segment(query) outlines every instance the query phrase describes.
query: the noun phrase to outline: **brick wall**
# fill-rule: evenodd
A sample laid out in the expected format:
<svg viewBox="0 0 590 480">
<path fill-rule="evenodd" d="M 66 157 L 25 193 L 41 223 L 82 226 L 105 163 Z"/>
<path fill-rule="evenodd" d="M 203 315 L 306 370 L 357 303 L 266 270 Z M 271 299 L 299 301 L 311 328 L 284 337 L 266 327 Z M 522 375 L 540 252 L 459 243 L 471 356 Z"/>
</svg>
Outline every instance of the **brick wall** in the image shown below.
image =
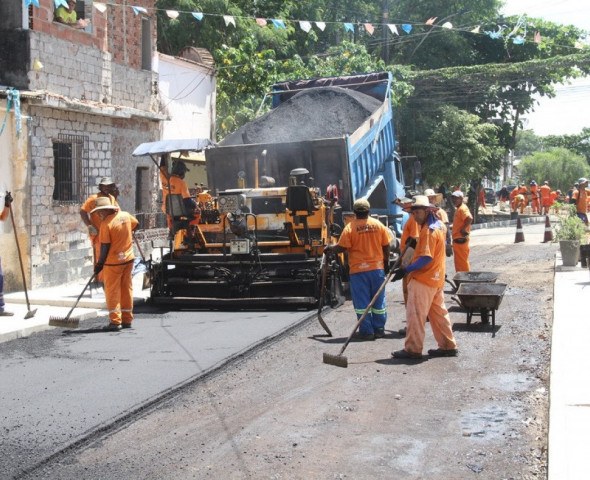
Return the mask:
<svg viewBox="0 0 590 480">
<path fill-rule="evenodd" d="M 31 242 L 32 288 L 52 286 L 90 277 L 92 270 L 92 252 L 86 230 L 79 215 L 80 204 L 58 205 L 53 201 L 54 173 L 53 140 L 57 139 L 59 134 L 88 136 L 88 152 L 90 182 L 95 184 L 97 177 L 110 176 L 121 185 L 119 201 L 123 209 L 134 212 L 135 187 L 135 167 L 142 166 L 153 168 L 155 180 L 155 167 L 148 158 L 136 159 L 131 156 L 132 150 L 141 142 L 154 140 L 158 135 L 158 123 L 138 120 L 126 120 L 31 106 L 31 139 L 30 152 L 32 161 L 31 176 Z M 153 192 L 158 193 L 155 184 Z"/>
</svg>

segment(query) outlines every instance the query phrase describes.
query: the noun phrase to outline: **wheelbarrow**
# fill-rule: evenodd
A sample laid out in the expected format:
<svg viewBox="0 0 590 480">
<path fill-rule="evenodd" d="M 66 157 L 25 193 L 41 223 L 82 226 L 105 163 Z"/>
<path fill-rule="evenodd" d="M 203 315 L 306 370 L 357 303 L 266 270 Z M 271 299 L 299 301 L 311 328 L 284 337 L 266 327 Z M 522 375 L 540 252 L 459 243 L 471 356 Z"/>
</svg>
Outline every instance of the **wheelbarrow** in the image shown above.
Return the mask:
<svg viewBox="0 0 590 480">
<path fill-rule="evenodd" d="M 503 283 L 477 283 L 472 282 L 468 283 L 462 283 L 457 290 L 457 295 L 462 307 L 467 311 L 467 324 L 471 323 L 473 315 L 480 315 L 483 323 L 489 323 L 489 317 L 491 311 L 492 327 L 493 336 L 495 336 L 495 312 L 499 307 L 503 298 L 507 285 Z"/>
<path fill-rule="evenodd" d="M 468 272 L 457 272 L 454 276 L 452 280 L 447 282 L 453 287 L 453 293 L 456 293 L 458 289 L 462 283 L 495 283 L 497 279 L 498 274 L 494 272 L 484 272 L 470 271 Z"/>
</svg>

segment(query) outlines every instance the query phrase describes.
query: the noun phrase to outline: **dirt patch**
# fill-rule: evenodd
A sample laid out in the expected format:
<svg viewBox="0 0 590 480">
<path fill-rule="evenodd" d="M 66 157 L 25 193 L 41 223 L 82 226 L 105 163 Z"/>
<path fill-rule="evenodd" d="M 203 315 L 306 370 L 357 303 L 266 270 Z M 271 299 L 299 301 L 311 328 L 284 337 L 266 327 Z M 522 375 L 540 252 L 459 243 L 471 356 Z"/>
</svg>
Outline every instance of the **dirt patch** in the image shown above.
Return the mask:
<svg viewBox="0 0 590 480">
<path fill-rule="evenodd" d="M 359 92 L 338 87 L 322 87 L 309 89 L 298 93 L 288 100 L 269 112 L 243 126 L 220 142 L 222 146 L 246 144 L 271 143 L 306 141 L 323 138 L 334 138 L 353 133 L 382 103 L 370 96 Z"/>
<path fill-rule="evenodd" d="M 353 325 L 352 308 L 349 303 L 324 315 L 335 335 L 328 339 L 314 319 L 283 340 L 264 349 L 167 403 L 159 409 L 45 472 L 64 478 L 123 478 L 330 479 L 423 478 L 434 479 L 522 479 L 545 478 L 547 473 L 547 438 L 550 325 L 552 314 L 552 270 L 555 245 L 543 244 L 532 248 L 523 244 L 472 247 L 476 270 L 499 272 L 498 281 L 509 285 L 496 317 L 497 331 L 494 339 L 490 327 L 477 321 L 468 327 L 464 311 L 451 313 L 460 353 L 458 358 L 441 358 L 402 362 L 391 359 L 390 352 L 403 347 L 403 339 L 396 331 L 405 324 L 399 284 L 390 284 L 387 290 L 389 314 L 386 338 L 371 342 L 351 343 L 346 351 L 350 366 L 346 369 L 322 364 L 322 352 L 337 353 Z M 436 346 L 428 327 L 425 349 Z"/>
</svg>

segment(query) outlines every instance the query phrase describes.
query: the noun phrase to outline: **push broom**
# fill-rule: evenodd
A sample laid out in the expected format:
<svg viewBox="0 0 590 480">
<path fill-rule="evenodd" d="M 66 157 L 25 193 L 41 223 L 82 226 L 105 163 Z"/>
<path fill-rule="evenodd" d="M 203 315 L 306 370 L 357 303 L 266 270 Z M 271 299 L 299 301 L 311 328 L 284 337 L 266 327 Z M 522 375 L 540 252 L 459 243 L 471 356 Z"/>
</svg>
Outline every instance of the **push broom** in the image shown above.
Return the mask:
<svg viewBox="0 0 590 480">
<path fill-rule="evenodd" d="M 74 309 L 75 309 L 84 293 L 97 275 L 93 274 L 78 297 L 76 301 L 66 316 L 67 317 L 57 317 L 51 316 L 49 319 L 49 325 L 52 326 L 66 328 L 77 328 L 79 325 L 79 318 L 75 318 L 71 319 L 70 317 Z"/>
<path fill-rule="evenodd" d="M 394 266 L 390 270 L 380 287 L 371 300 L 361 316 L 356 323 L 345 343 L 340 350 L 338 354 L 335 355 L 327 353 L 323 353 L 323 363 L 341 367 L 347 368 L 348 364 L 348 359 L 343 354 L 354 334 L 374 304 L 381 293 L 383 291 L 393 275 L 395 269 L 399 263 L 399 259 Z"/>
<path fill-rule="evenodd" d="M 25 315 L 24 319 L 28 319 L 33 317 L 36 313 L 37 309 L 31 310 L 30 305 L 27 289 L 26 279 L 23 265 L 22 256 L 15 223 L 12 207 L 10 204 L 9 208 L 11 221 L 13 228 L 18 255 L 23 282 L 23 285 L 27 307 L 27 312 Z"/>
</svg>

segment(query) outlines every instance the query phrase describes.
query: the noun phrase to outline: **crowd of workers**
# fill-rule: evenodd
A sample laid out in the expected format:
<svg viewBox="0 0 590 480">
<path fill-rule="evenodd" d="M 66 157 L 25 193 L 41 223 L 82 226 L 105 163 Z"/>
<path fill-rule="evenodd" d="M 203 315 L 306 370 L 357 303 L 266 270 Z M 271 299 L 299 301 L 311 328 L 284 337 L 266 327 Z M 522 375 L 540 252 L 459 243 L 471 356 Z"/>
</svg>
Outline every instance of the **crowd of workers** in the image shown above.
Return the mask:
<svg viewBox="0 0 590 480">
<path fill-rule="evenodd" d="M 410 214 L 403 227 L 401 238 L 401 252 L 399 264 L 388 266 L 389 241 L 384 228 L 377 228 L 369 215 L 370 207 L 365 199 L 356 200 L 353 207 L 355 219 L 347 225 L 337 245 L 328 247 L 326 251 L 336 253 L 347 251 L 350 265 L 350 282 L 353 304 L 358 319 L 363 314 L 373 296 L 377 293 L 388 270 L 393 281 L 401 280 L 406 313 L 407 327 L 399 331 L 405 334 L 404 348 L 391 354 L 396 359 L 418 359 L 422 357 L 426 321 L 429 321 L 438 348 L 427 350 L 430 356 L 456 356 L 458 352 L 444 298 L 444 287 L 446 271 L 446 256 L 453 256 L 455 272 L 470 272 L 469 253 L 469 238 L 473 216 L 464 201 L 464 193 L 455 186 L 450 196 L 454 208 L 453 223 L 449 224 L 448 215 L 441 207 L 442 196 L 427 188 L 422 195 L 396 200 L 402 209 Z M 566 196 L 562 196 L 559 190 L 553 191 L 546 180 L 540 188 L 533 179 L 528 188 L 523 184 L 509 193 L 506 187 L 501 188 L 498 197 L 501 209 L 504 202 L 510 202 L 512 211 L 524 213 L 524 207 L 530 204 L 532 213 L 549 214 L 549 209 L 558 201 L 575 204 L 578 217 L 588 226 L 587 213 L 590 209 L 590 191 L 587 178 L 580 178 Z M 359 327 L 355 337 L 360 340 L 372 340 L 383 337 L 387 317 L 384 292 L 377 300 Z"/>
</svg>

